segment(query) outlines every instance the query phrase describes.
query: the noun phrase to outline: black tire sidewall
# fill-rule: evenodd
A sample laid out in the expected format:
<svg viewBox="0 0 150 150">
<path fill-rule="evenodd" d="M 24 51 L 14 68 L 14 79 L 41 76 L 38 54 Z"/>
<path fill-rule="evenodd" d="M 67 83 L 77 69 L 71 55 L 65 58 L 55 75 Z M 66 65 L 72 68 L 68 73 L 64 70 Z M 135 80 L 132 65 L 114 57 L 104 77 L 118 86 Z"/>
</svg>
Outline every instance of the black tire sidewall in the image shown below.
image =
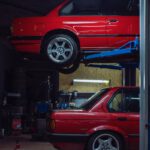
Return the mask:
<svg viewBox="0 0 150 150">
<path fill-rule="evenodd" d="M 70 74 L 74 72 L 78 69 L 79 65 L 79 63 L 76 64 L 75 62 L 74 64 L 71 64 L 73 65 L 69 68 L 70 67 L 66 68 L 61 68 L 59 71 L 64 74 Z"/>
<path fill-rule="evenodd" d="M 95 139 L 99 136 L 103 134 L 109 134 L 113 136 L 117 139 L 119 143 L 119 148 L 120 146 L 119 150 L 124 150 L 124 145 L 123 141 L 118 134 L 111 132 L 101 132 L 97 133 L 90 137 L 90 138 L 87 144 L 86 149 L 87 150 L 92 150 L 92 146 Z"/>
<path fill-rule="evenodd" d="M 70 74 L 74 72 L 79 68 L 80 64 L 80 60 L 81 58 L 79 53 L 76 60 L 74 60 L 74 62 L 71 66 L 65 67 L 60 68 L 59 71 L 64 74 Z"/>
<path fill-rule="evenodd" d="M 51 63 L 51 64 L 56 65 L 56 66 L 61 68 L 66 66 L 69 65 L 73 64 L 74 62 L 77 58 L 79 52 L 78 48 L 79 49 L 77 44 L 74 39 L 70 36 L 65 34 L 56 34 L 46 39 L 44 46 L 44 53 L 47 57 Z M 52 61 L 49 57 L 47 53 L 47 49 L 48 45 L 50 42 L 52 40 L 56 38 L 59 38 L 57 37 L 61 37 L 65 38 L 70 41 L 73 47 L 73 53 L 70 59 L 65 62 L 61 63 L 56 63 Z"/>
</svg>

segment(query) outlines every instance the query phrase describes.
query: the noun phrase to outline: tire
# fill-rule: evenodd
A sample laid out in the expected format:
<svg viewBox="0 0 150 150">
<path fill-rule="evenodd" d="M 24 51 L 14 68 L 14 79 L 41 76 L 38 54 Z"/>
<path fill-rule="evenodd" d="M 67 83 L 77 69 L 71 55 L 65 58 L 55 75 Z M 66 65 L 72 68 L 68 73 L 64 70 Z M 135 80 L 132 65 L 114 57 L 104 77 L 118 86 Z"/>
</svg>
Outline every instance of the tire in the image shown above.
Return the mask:
<svg viewBox="0 0 150 150">
<path fill-rule="evenodd" d="M 77 56 L 77 58 L 72 65 L 69 65 L 65 67 L 59 69 L 60 72 L 64 74 L 70 74 L 74 72 L 79 68 L 80 64 L 80 56 L 81 55 Z"/>
<path fill-rule="evenodd" d="M 110 132 L 99 132 L 101 133 L 97 133 L 92 136 L 89 141 L 87 145 L 87 150 L 123 150 L 123 142 L 121 138 L 121 137 L 114 133 Z"/>
<path fill-rule="evenodd" d="M 64 74 L 70 74 L 74 72 L 78 69 L 79 65 L 80 64 L 72 64 L 72 65 L 61 68 L 59 71 Z"/>
<path fill-rule="evenodd" d="M 47 39 L 44 45 L 44 51 L 45 51 L 47 56 L 48 56 L 49 61 L 53 64 L 58 66 L 59 67 L 63 67 L 68 65 L 72 65 L 77 58 L 78 54 L 78 46 L 74 39 L 71 36 L 63 34 L 57 34 L 52 36 Z"/>
</svg>

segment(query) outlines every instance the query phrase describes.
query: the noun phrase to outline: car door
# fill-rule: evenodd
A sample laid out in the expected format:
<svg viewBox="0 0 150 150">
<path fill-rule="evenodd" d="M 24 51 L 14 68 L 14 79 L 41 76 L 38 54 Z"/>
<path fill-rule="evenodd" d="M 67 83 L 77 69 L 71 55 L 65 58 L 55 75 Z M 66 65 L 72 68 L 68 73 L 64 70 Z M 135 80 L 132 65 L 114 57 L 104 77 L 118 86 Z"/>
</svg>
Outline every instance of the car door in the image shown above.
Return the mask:
<svg viewBox="0 0 150 150">
<path fill-rule="evenodd" d="M 139 0 L 132 0 L 129 8 L 130 10 L 130 15 L 131 29 L 131 35 L 134 35 L 132 36 L 131 36 L 131 40 L 134 40 L 136 35 L 136 37 L 139 37 L 139 33 L 140 29 L 139 24 L 140 20 L 139 22 Z"/>
<path fill-rule="evenodd" d="M 108 43 L 108 45 L 110 49 L 114 49 L 119 47 L 123 45 L 129 41 L 130 41 L 133 36 L 135 39 L 136 34 L 135 33 L 133 34 L 131 30 L 132 30 L 132 25 L 133 21 L 132 21 L 131 12 L 129 11 L 130 3 L 132 0 L 121 1 L 119 0 L 112 1 L 108 0 L 104 0 L 102 6 L 103 4 L 102 13 L 102 14 L 106 16 L 106 20 L 107 24 L 106 27 L 106 31 Z M 138 26 L 138 23 L 137 24 Z"/>
<path fill-rule="evenodd" d="M 77 34 L 80 41 L 80 43 L 81 49 L 86 50 L 97 50 L 101 49 L 103 50 L 107 48 L 108 44 L 106 40 L 106 17 L 100 14 L 99 13 L 101 4 L 101 0 L 86 1 L 84 0 L 74 0 L 68 4 L 61 10 L 60 15 L 62 17 L 60 17 L 63 21 L 63 25 L 67 28 L 71 30 Z"/>
<path fill-rule="evenodd" d="M 117 91 L 112 98 L 109 103 L 108 106 L 112 122 L 113 122 L 112 124 L 118 128 L 120 128 L 128 137 L 128 150 L 138 150 L 139 148 L 139 91 L 140 90 L 131 88 L 132 89 L 124 89 Z"/>
</svg>

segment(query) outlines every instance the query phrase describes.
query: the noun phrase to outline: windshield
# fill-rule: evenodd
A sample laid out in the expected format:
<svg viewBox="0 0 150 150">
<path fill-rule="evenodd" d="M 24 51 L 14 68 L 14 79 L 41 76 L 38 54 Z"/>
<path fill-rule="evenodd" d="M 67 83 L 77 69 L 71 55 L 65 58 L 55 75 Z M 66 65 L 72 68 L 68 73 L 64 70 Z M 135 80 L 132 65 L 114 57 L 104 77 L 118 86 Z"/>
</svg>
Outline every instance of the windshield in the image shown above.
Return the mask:
<svg viewBox="0 0 150 150">
<path fill-rule="evenodd" d="M 108 92 L 109 89 L 104 89 L 96 93 L 92 96 L 84 103 L 79 107 L 78 108 L 78 109 L 82 109 L 87 110 L 91 108 L 99 101 L 100 101 L 103 96 L 106 92 Z"/>
</svg>

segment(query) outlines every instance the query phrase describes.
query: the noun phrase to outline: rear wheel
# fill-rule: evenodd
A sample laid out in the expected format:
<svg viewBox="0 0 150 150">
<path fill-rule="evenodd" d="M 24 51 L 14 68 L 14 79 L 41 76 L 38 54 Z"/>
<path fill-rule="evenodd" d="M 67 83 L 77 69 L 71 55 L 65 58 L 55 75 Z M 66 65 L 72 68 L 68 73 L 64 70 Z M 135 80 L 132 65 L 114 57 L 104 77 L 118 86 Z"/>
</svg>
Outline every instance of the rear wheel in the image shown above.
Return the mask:
<svg viewBox="0 0 150 150">
<path fill-rule="evenodd" d="M 78 55 L 78 48 L 77 44 L 73 38 L 71 36 L 63 34 L 58 34 L 54 35 L 47 39 L 45 44 L 44 48 L 48 57 L 51 62 L 59 67 L 64 67 L 68 65 L 72 65 L 76 59 Z"/>
<path fill-rule="evenodd" d="M 123 142 L 121 138 L 116 134 L 111 132 L 100 132 L 102 133 L 98 133 L 92 136 L 89 141 L 87 146 L 87 150 L 123 150 Z"/>
</svg>

